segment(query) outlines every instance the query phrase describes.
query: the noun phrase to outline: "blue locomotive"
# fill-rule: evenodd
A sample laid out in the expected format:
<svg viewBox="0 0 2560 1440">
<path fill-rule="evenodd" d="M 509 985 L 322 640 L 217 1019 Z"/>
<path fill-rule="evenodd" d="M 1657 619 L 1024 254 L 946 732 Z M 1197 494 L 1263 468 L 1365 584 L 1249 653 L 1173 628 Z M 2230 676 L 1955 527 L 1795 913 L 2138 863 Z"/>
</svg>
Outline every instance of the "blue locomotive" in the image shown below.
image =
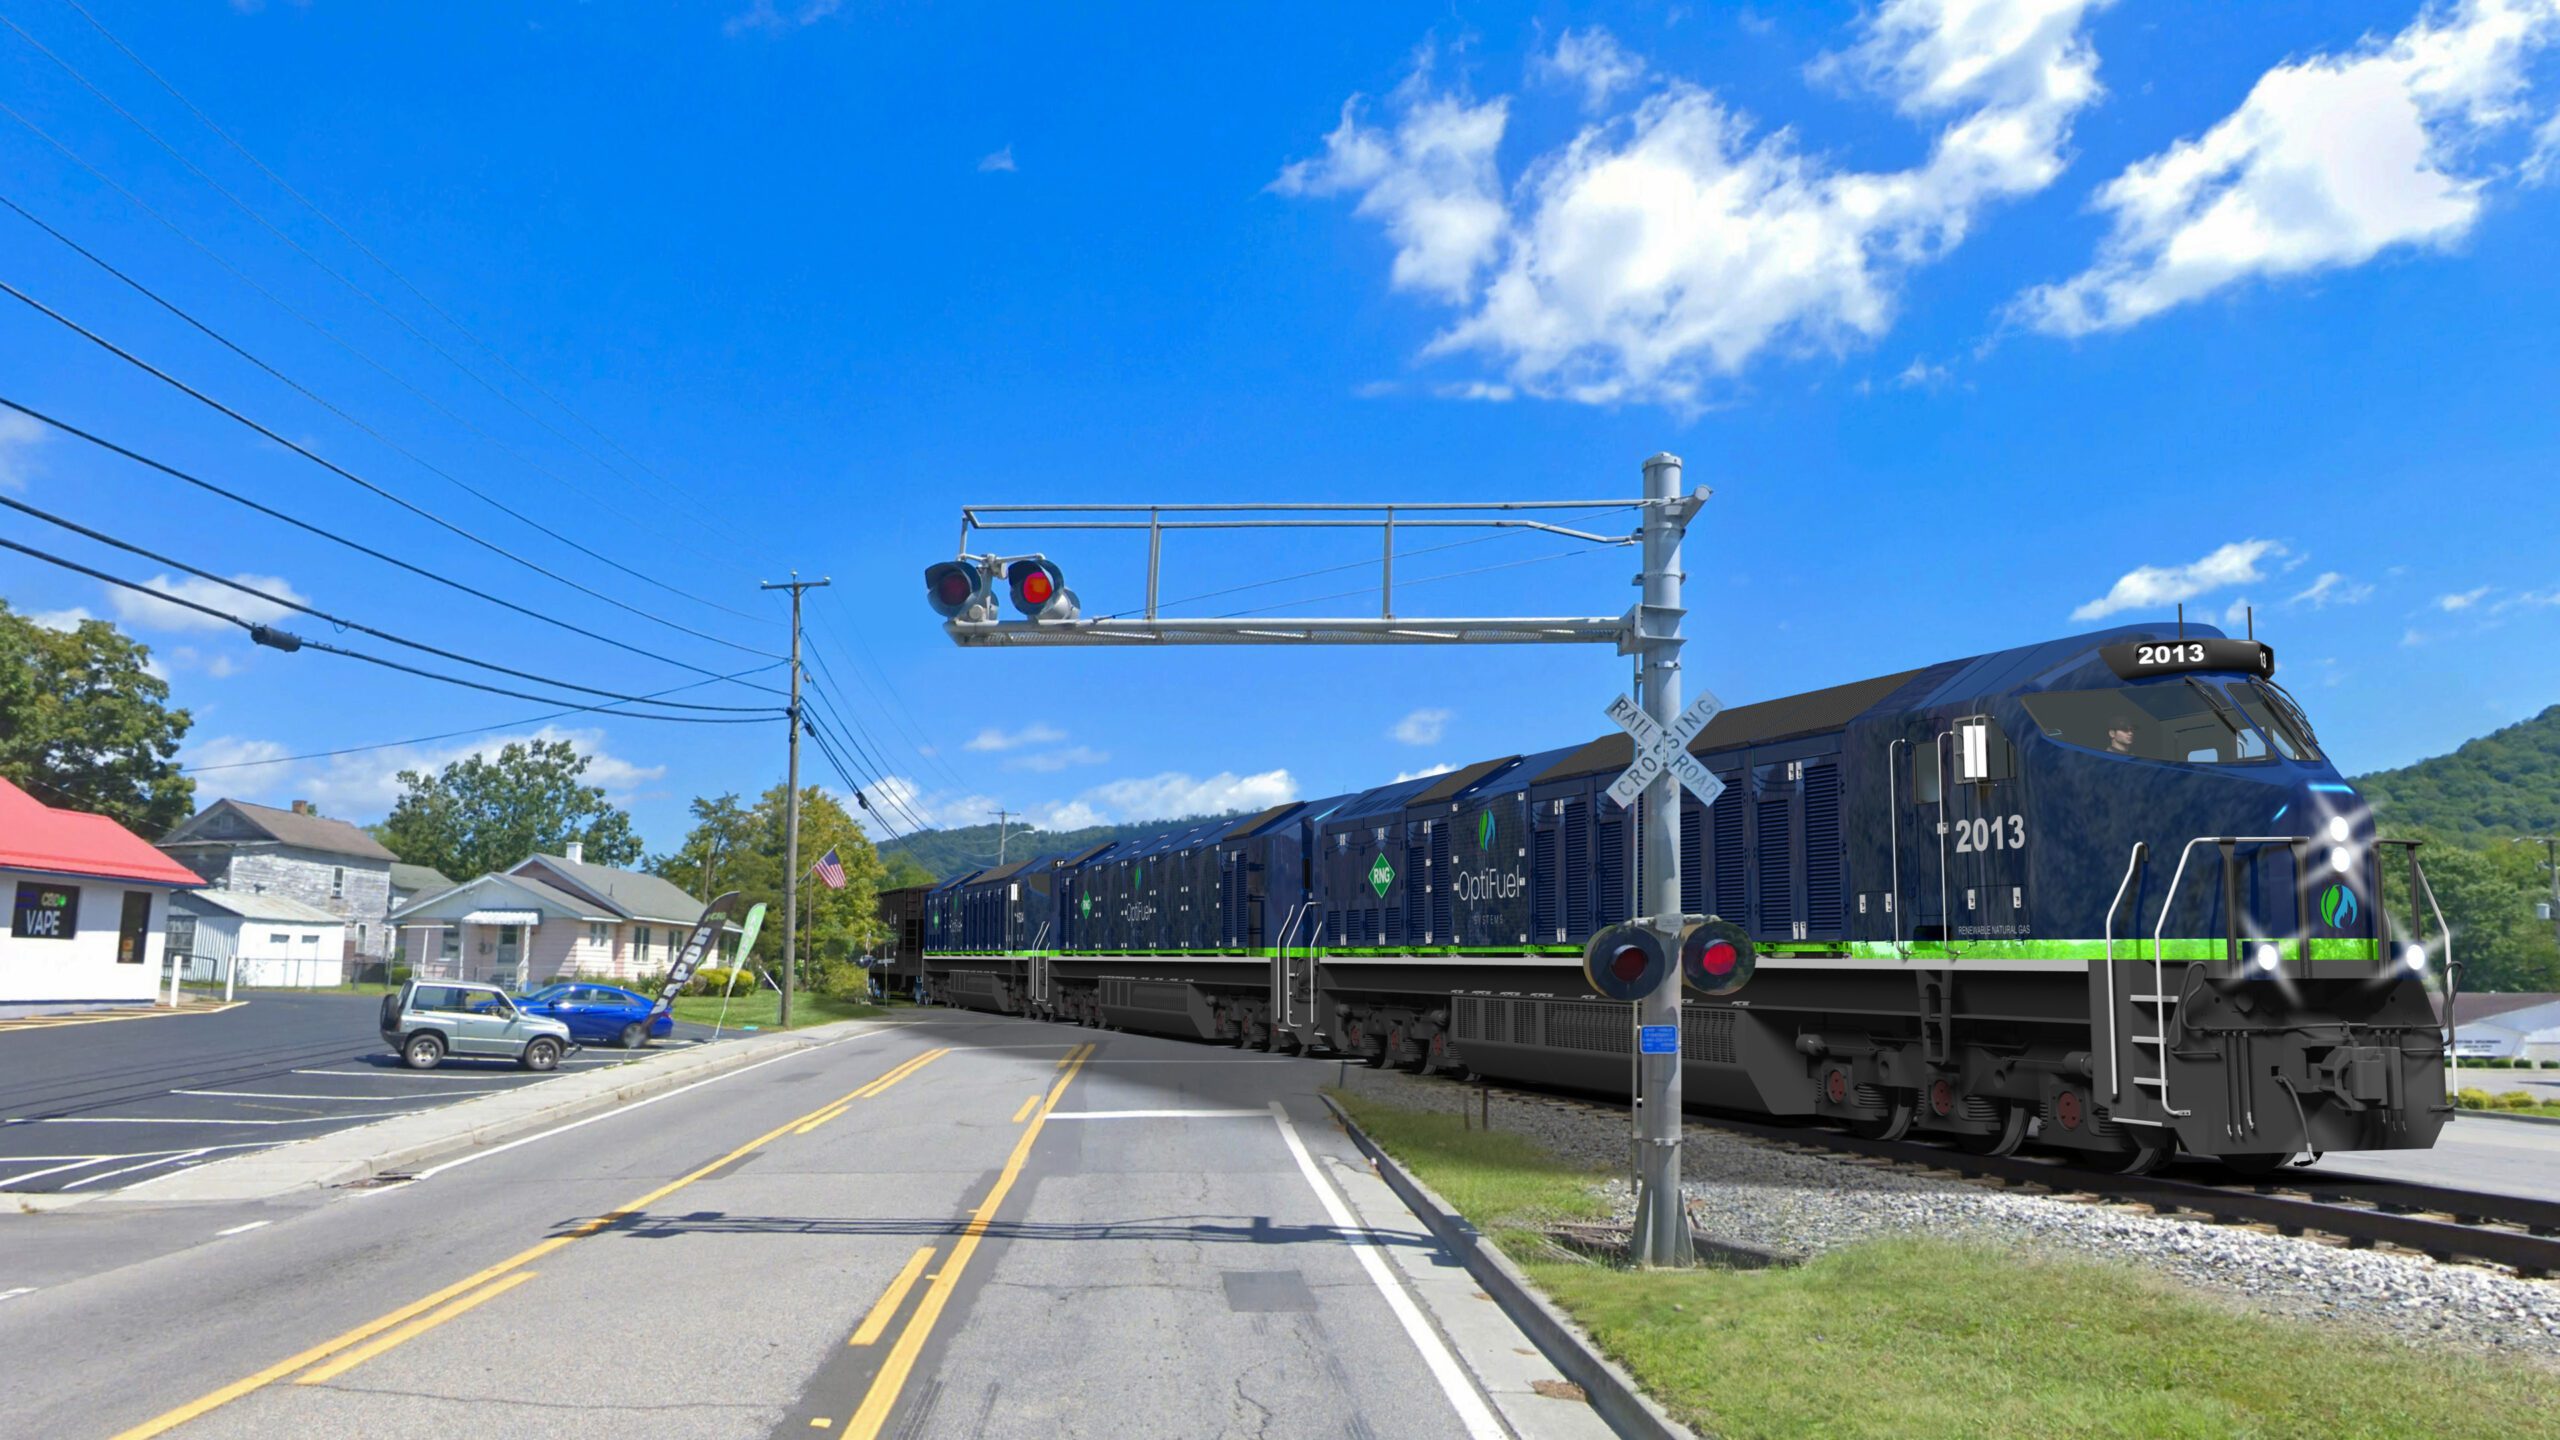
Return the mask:
<svg viewBox="0 0 2560 1440">
<path fill-rule="evenodd" d="M 2444 1120 L 2445 1033 L 2429 991 L 2459 979 L 2413 843 L 2383 840 L 2257 641 L 2184 626 L 2118 627 L 1726 710 L 1690 746 L 1727 786 L 1712 808 L 1685 797 L 1680 822 L 1683 909 L 1740 923 L 1758 947 L 1754 977 L 1735 993 L 1685 1004 L 1682 1043 L 1689 1103 L 1768 1116 L 1820 1117 L 1881 1136 L 1933 1132 L 1990 1152 L 2036 1142 L 2136 1170 L 2181 1150 L 2260 1171 L 2306 1151 L 2429 1146 Z M 1385 1064 L 1623 1092 L 1630 1072 L 1631 1007 L 1594 997 L 1581 974 L 1582 941 L 1629 914 L 1642 864 L 1640 815 L 1602 793 L 1631 757 L 1623 735 L 1574 747 L 1487 759 L 1460 770 L 952 877 L 924 897 L 929 984 L 950 1004 L 1291 1050 L 1326 1047 Z"/>
</svg>

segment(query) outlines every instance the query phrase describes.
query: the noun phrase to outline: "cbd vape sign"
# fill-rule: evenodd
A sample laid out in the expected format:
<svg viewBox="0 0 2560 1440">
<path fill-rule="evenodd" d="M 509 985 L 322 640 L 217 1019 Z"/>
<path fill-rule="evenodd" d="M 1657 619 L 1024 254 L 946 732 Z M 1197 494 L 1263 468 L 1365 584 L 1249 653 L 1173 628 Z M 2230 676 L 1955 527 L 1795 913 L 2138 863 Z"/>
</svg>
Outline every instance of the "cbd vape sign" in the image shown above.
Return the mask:
<svg viewBox="0 0 2560 1440">
<path fill-rule="evenodd" d="M 10 934 L 16 939 L 70 939 L 76 936 L 79 889 L 74 886 L 28 882 L 20 882 L 17 887 Z"/>
</svg>

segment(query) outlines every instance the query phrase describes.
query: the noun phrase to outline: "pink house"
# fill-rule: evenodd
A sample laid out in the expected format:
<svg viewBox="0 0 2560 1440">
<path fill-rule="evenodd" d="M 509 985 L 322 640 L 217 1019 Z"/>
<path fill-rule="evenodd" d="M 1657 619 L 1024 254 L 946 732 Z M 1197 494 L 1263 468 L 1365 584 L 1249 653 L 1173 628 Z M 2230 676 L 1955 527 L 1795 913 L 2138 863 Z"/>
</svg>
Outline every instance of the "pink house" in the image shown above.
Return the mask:
<svg viewBox="0 0 2560 1440">
<path fill-rule="evenodd" d="M 665 971 L 702 913 L 706 903 L 657 876 L 583 862 L 580 845 L 572 842 L 565 857 L 537 853 L 503 872 L 492 872 L 410 901 L 390 916 L 417 976 L 485 981 L 521 988 L 575 976 L 624 980 Z"/>
</svg>

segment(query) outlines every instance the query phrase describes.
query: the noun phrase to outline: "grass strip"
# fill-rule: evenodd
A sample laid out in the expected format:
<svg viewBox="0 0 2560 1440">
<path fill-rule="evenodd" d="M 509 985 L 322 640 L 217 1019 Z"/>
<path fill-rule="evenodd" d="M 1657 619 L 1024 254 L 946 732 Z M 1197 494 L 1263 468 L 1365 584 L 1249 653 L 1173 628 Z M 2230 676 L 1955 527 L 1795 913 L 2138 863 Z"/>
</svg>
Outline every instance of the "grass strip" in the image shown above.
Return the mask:
<svg viewBox="0 0 2560 1440">
<path fill-rule="evenodd" d="M 1668 1411 L 1705 1433 L 1742 1440 L 1764 1437 L 2371 1437 L 2560 1436 L 2560 1377 L 2534 1363 L 2411 1349 L 2380 1334 L 2264 1316 L 2132 1266 L 2030 1254 L 1985 1243 L 1918 1237 L 1860 1241 L 1791 1269 L 1645 1272 L 1566 1258 L 1537 1237 L 1542 1225 L 1597 1215 L 1596 1173 L 1565 1163 L 1523 1136 L 1464 1129 L 1457 1115 L 1418 1112 L 1335 1091 L 1364 1129 L 1490 1236 Z"/>
<path fill-rule="evenodd" d="M 884 1007 L 866 1002 L 819 993 L 801 993 L 794 996 L 791 1029 L 851 1019 L 875 1018 L 888 1013 Z M 753 1027 L 762 1031 L 779 1028 L 779 994 L 762 988 L 730 998 L 723 1027 L 730 1030 Z M 679 1021 L 710 1025 L 722 1019 L 722 998 L 716 994 L 705 996 L 680 996 L 673 1002 L 672 1015 Z"/>
</svg>

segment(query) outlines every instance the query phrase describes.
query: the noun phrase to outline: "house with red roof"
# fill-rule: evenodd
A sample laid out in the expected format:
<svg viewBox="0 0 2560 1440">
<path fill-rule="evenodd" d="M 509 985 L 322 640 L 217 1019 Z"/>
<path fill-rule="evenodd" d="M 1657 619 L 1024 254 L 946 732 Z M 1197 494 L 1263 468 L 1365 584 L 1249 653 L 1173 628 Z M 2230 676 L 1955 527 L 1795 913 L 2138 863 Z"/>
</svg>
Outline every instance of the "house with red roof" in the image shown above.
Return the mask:
<svg viewBox="0 0 2560 1440">
<path fill-rule="evenodd" d="M 169 898 L 175 891 L 202 884 L 198 876 L 110 818 L 46 805 L 0 778 L 0 894 L 10 905 L 8 930 L 0 936 L 0 1007 L 12 1010 L 83 1005 L 153 1003 L 159 990 Z"/>
</svg>

